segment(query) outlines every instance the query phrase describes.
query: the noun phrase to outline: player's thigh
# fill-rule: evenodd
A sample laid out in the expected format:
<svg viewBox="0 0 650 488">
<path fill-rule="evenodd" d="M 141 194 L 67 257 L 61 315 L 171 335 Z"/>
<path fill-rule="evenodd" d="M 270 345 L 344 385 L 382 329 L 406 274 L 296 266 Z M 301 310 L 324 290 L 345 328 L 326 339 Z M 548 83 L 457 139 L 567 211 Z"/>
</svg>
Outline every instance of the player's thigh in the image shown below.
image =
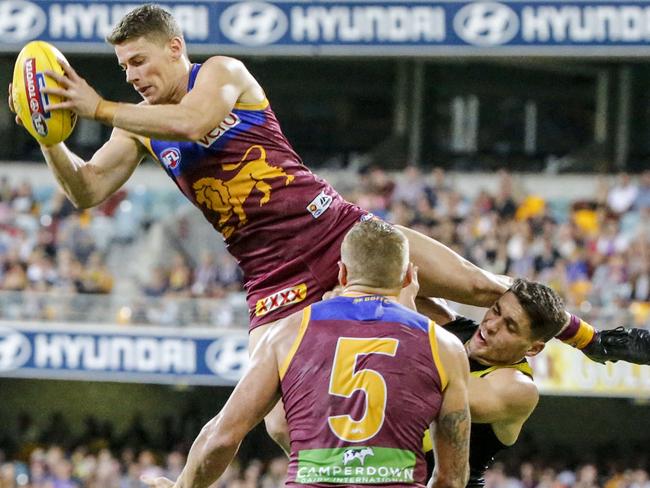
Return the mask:
<svg viewBox="0 0 650 488">
<path fill-rule="evenodd" d="M 248 343 L 249 357 L 255 349 L 255 348 L 264 335 L 270 327 L 280 321 L 278 320 L 261 325 L 256 327 L 250 331 L 249 336 L 249 345 Z"/>
<path fill-rule="evenodd" d="M 448 288 L 450 281 L 455 282 L 453 274 L 449 272 L 448 253 L 453 253 L 451 250 L 437 241 L 421 233 L 402 226 L 396 226 L 402 231 L 409 241 L 410 260 L 418 267 L 418 279 L 420 287 L 419 296 L 440 296 L 440 291 Z M 461 257 L 454 253 L 461 261 Z"/>
</svg>

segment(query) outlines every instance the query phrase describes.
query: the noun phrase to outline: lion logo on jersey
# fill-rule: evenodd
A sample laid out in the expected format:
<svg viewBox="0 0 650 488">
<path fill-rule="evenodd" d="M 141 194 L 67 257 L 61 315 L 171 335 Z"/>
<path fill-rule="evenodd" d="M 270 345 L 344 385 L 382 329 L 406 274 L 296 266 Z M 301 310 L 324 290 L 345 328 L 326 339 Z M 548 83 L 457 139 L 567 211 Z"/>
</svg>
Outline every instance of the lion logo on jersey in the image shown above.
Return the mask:
<svg viewBox="0 0 650 488">
<path fill-rule="evenodd" d="M 282 169 L 269 164 L 266 157 L 266 150 L 261 145 L 254 145 L 248 148 L 240 162 L 232 164 L 224 164 L 223 168 L 227 171 L 239 170 L 234 177 L 226 181 L 214 178 L 207 177 L 197 180 L 193 185 L 198 203 L 219 214 L 218 226 L 226 239 L 234 232 L 235 228 L 244 226 L 249 219 L 244 209 L 244 204 L 254 189 L 261 192 L 260 206 L 264 205 L 270 201 L 272 188 L 266 181 L 275 178 L 283 177 L 287 186 L 294 180 L 294 175 L 287 175 Z M 257 159 L 247 160 L 252 151 L 258 151 L 259 155 Z M 239 222 L 235 225 L 226 225 L 235 214 Z"/>
<path fill-rule="evenodd" d="M 356 459 L 360 462 L 361 466 L 364 466 L 366 456 L 374 456 L 374 452 L 372 448 L 368 447 L 366 447 L 359 449 L 348 449 L 343 452 L 343 463 L 345 467 Z"/>
</svg>

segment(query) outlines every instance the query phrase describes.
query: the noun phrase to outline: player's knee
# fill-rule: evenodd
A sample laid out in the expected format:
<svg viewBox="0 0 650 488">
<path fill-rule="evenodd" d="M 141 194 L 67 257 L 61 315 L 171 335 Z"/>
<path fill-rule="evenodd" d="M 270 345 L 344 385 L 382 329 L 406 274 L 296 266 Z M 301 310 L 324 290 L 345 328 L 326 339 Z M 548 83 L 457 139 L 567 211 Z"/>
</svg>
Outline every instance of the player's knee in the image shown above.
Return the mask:
<svg viewBox="0 0 650 488">
<path fill-rule="evenodd" d="M 274 415 L 270 415 L 265 418 L 265 424 L 267 432 L 272 439 L 288 454 L 290 453 L 290 443 L 288 426 L 284 417 Z"/>
</svg>

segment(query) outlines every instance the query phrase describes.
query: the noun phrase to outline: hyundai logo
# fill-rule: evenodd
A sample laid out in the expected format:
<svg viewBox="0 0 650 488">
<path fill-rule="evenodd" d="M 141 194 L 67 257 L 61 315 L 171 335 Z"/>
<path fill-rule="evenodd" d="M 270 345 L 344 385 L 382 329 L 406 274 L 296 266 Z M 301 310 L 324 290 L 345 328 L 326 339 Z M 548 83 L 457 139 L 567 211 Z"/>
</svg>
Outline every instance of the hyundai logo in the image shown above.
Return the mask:
<svg viewBox="0 0 650 488">
<path fill-rule="evenodd" d="M 205 357 L 205 362 L 207 366 L 212 372 L 218 376 L 233 382 L 237 382 L 243 375 L 248 365 L 249 359 L 247 341 L 241 339 L 223 338 L 212 342 L 206 350 Z"/>
<path fill-rule="evenodd" d="M 475 2 L 467 5 L 459 10 L 454 19 L 454 28 L 458 36 L 468 43 L 479 46 L 489 46 L 505 44 L 514 38 L 519 28 L 519 20 L 516 13 L 509 7 L 500 3 L 492 2 Z"/>
<path fill-rule="evenodd" d="M 30 2 L 22 0 L 5 0 L 0 3 L 0 41 L 8 43 L 19 43 L 36 38 L 44 31 L 47 22 L 45 12 L 38 6 Z"/>
<path fill-rule="evenodd" d="M 26 336 L 8 327 L 0 327 L 0 371 L 9 371 L 17 369 L 24 365 L 28 360 L 31 354 L 31 346 L 29 341 Z"/>
<path fill-rule="evenodd" d="M 271 44 L 284 36 L 288 28 L 288 19 L 282 10 L 278 7 L 268 3 L 255 1 L 249 2 L 240 2 L 232 5 L 223 12 L 219 21 L 221 32 L 231 40 L 237 43 L 248 46 L 261 46 Z"/>
</svg>

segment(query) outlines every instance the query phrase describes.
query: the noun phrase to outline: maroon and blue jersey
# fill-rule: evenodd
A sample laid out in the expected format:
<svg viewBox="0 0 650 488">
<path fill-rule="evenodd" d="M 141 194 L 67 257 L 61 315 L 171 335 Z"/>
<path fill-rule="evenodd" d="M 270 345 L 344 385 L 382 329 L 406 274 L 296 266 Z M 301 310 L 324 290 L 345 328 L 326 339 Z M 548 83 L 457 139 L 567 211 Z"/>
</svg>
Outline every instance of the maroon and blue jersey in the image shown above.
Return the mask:
<svg viewBox="0 0 650 488">
<path fill-rule="evenodd" d="M 426 317 L 381 296 L 342 296 L 314 304 L 304 309 L 300 331 L 280 371 L 282 396 L 291 440 L 291 451 L 287 486 L 328 486 L 335 484 L 350 486 L 376 485 L 387 486 L 425 486 L 426 466 L 422 446 L 422 434 L 438 416 L 447 379 L 439 359 L 435 324 Z"/>
<path fill-rule="evenodd" d="M 222 122 L 197 142 L 168 141 L 151 139 L 146 142 L 151 152 L 187 198 L 202 211 L 205 217 L 224 237 L 228 250 L 237 260 L 243 271 L 253 327 L 289 315 L 298 303 L 302 306 L 320 299 L 322 293 L 336 285 L 338 247 L 347 230 L 366 213 L 347 202 L 325 181 L 317 177 L 306 168 L 283 134 L 270 104 L 266 100 L 258 104 L 238 103 Z M 192 89 L 201 65 L 193 64 L 189 78 L 188 91 Z M 333 255 L 330 246 L 337 250 Z"/>
</svg>

